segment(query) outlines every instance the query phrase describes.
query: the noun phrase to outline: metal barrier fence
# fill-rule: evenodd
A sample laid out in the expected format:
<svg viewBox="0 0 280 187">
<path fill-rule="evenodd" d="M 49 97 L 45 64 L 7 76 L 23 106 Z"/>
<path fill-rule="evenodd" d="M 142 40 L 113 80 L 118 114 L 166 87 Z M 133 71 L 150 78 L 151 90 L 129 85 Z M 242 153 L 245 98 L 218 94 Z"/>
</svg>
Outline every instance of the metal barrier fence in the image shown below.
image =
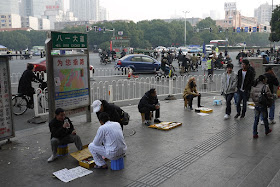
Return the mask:
<svg viewBox="0 0 280 187">
<path fill-rule="evenodd" d="M 109 69 L 99 68 L 95 68 L 94 70 L 94 74 L 90 77 L 104 77 L 121 76 L 127 76 L 130 68 L 124 67 L 120 68 L 111 69 L 107 68 Z"/>
<path fill-rule="evenodd" d="M 177 95 L 183 94 L 185 86 L 186 86 L 188 81 L 191 77 L 195 77 L 198 91 L 202 93 L 213 92 L 220 92 L 221 88 L 221 75 L 214 75 L 212 81 L 205 81 L 207 76 L 199 75 L 191 75 L 187 76 L 179 76 L 175 78 L 169 78 L 163 77 L 158 80 L 154 77 L 140 78 L 128 80 L 124 79 L 110 81 L 101 81 L 97 83 L 93 83 L 91 87 L 91 100 L 93 101 L 97 99 L 103 99 L 107 100 L 111 102 L 118 101 L 125 101 L 137 99 L 140 99 L 144 94 L 147 91 L 151 88 L 155 88 L 158 96 Z"/>
<path fill-rule="evenodd" d="M 91 86 L 91 102 L 97 99 L 103 99 L 112 102 L 127 101 L 139 99 L 151 88 L 155 88 L 158 96 L 178 95 L 182 95 L 189 79 L 194 76 L 197 84 L 197 88 L 200 93 L 219 92 L 221 91 L 221 74 L 218 75 L 214 75 L 211 82 L 210 80 L 206 81 L 206 76 L 200 75 L 178 76 L 174 78 L 163 77 L 158 80 L 154 77 L 141 78 L 131 79 L 122 79 L 118 80 L 106 81 L 94 82 Z M 37 94 L 34 95 L 34 104 L 35 116 L 47 115 L 48 113 L 47 90 L 42 91 L 39 87 L 36 91 Z M 41 109 L 38 107 L 41 106 Z"/>
</svg>

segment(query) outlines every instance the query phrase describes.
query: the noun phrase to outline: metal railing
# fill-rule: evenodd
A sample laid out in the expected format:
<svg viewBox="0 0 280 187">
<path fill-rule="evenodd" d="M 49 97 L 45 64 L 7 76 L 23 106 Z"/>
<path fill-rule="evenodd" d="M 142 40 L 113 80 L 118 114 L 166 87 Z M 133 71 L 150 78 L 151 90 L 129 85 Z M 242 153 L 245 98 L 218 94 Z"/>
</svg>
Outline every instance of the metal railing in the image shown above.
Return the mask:
<svg viewBox="0 0 280 187">
<path fill-rule="evenodd" d="M 128 73 L 130 68 L 124 67 L 120 68 L 109 69 L 103 68 L 95 68 L 94 70 L 94 74 L 90 77 L 107 77 L 124 76 L 128 76 Z"/>
<path fill-rule="evenodd" d="M 116 102 L 136 100 L 141 98 L 150 88 L 155 88 L 158 96 L 178 95 L 178 96 L 182 95 L 189 79 L 192 77 L 195 77 L 198 91 L 201 93 L 220 92 L 221 90 L 221 74 L 217 75 L 213 75 L 212 81 L 205 81 L 207 76 L 199 75 L 179 76 L 171 78 L 165 77 L 159 78 L 153 77 L 130 79 L 121 79 L 117 80 L 107 81 L 94 82 L 91 86 L 91 102 L 97 99 L 102 99 L 106 100 L 110 102 Z M 47 98 L 47 93 L 46 88 L 43 92 L 39 87 L 36 91 L 36 93 L 42 93 L 40 94 L 34 94 L 34 104 L 35 116 L 48 115 L 47 105 L 48 107 Z M 39 106 L 43 106 L 41 110 Z"/>
</svg>

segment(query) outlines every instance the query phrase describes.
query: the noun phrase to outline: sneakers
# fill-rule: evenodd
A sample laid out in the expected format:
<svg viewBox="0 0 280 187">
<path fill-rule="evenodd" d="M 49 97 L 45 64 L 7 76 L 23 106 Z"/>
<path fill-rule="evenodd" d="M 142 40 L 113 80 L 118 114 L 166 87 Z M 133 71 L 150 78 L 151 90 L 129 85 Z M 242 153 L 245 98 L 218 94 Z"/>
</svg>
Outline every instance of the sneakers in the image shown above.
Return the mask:
<svg viewBox="0 0 280 187">
<path fill-rule="evenodd" d="M 231 117 L 227 114 L 225 114 L 224 119 L 226 120 L 230 118 Z"/>
<path fill-rule="evenodd" d="M 56 155 L 51 155 L 51 157 L 46 161 L 51 162 L 52 162 L 57 158 L 59 157 Z"/>
<path fill-rule="evenodd" d="M 154 123 L 161 123 L 161 121 L 160 120 L 156 118 L 155 120 L 154 118 Z"/>
<path fill-rule="evenodd" d="M 270 119 L 270 124 L 276 124 L 276 122 L 273 118 L 271 121 Z"/>
<path fill-rule="evenodd" d="M 258 138 L 258 135 L 253 135 L 253 138 L 256 139 Z"/>
<path fill-rule="evenodd" d="M 264 121 L 262 119 L 260 122 L 261 125 L 264 125 Z"/>
<path fill-rule="evenodd" d="M 272 132 L 272 129 L 269 129 L 269 131 L 265 133 L 267 135 Z"/>
<path fill-rule="evenodd" d="M 144 125 L 149 126 L 150 126 L 150 121 L 146 120 L 145 119 Z"/>
<path fill-rule="evenodd" d="M 240 115 L 241 114 L 236 114 L 234 118 L 237 119 Z"/>
</svg>

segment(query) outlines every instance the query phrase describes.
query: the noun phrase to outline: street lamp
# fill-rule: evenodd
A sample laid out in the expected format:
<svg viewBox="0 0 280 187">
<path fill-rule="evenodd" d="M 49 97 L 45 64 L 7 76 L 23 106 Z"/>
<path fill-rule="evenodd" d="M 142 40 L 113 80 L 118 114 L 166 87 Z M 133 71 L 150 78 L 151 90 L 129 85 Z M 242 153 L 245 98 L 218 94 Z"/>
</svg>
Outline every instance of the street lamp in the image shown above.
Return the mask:
<svg viewBox="0 0 280 187">
<path fill-rule="evenodd" d="M 190 12 L 188 11 L 183 11 L 183 12 L 185 15 L 185 29 L 184 40 L 184 44 L 186 48 L 186 14 Z"/>
</svg>

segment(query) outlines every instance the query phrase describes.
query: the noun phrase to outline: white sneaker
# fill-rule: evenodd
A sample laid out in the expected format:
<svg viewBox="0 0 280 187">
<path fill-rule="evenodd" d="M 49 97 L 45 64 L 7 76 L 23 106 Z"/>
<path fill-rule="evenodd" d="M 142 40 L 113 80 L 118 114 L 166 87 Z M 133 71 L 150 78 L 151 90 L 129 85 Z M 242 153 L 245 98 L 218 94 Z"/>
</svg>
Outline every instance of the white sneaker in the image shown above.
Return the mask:
<svg viewBox="0 0 280 187">
<path fill-rule="evenodd" d="M 225 114 L 224 119 L 226 120 L 230 118 L 231 117 L 227 114 Z"/>
<path fill-rule="evenodd" d="M 270 120 L 270 124 L 276 124 L 276 121 L 273 119 L 274 120 Z"/>
<path fill-rule="evenodd" d="M 46 161 L 51 162 L 53 161 L 57 158 L 59 157 L 56 155 L 51 155 L 51 157 Z"/>
<path fill-rule="evenodd" d="M 264 125 L 264 121 L 262 119 L 260 122 L 261 125 Z"/>
</svg>

